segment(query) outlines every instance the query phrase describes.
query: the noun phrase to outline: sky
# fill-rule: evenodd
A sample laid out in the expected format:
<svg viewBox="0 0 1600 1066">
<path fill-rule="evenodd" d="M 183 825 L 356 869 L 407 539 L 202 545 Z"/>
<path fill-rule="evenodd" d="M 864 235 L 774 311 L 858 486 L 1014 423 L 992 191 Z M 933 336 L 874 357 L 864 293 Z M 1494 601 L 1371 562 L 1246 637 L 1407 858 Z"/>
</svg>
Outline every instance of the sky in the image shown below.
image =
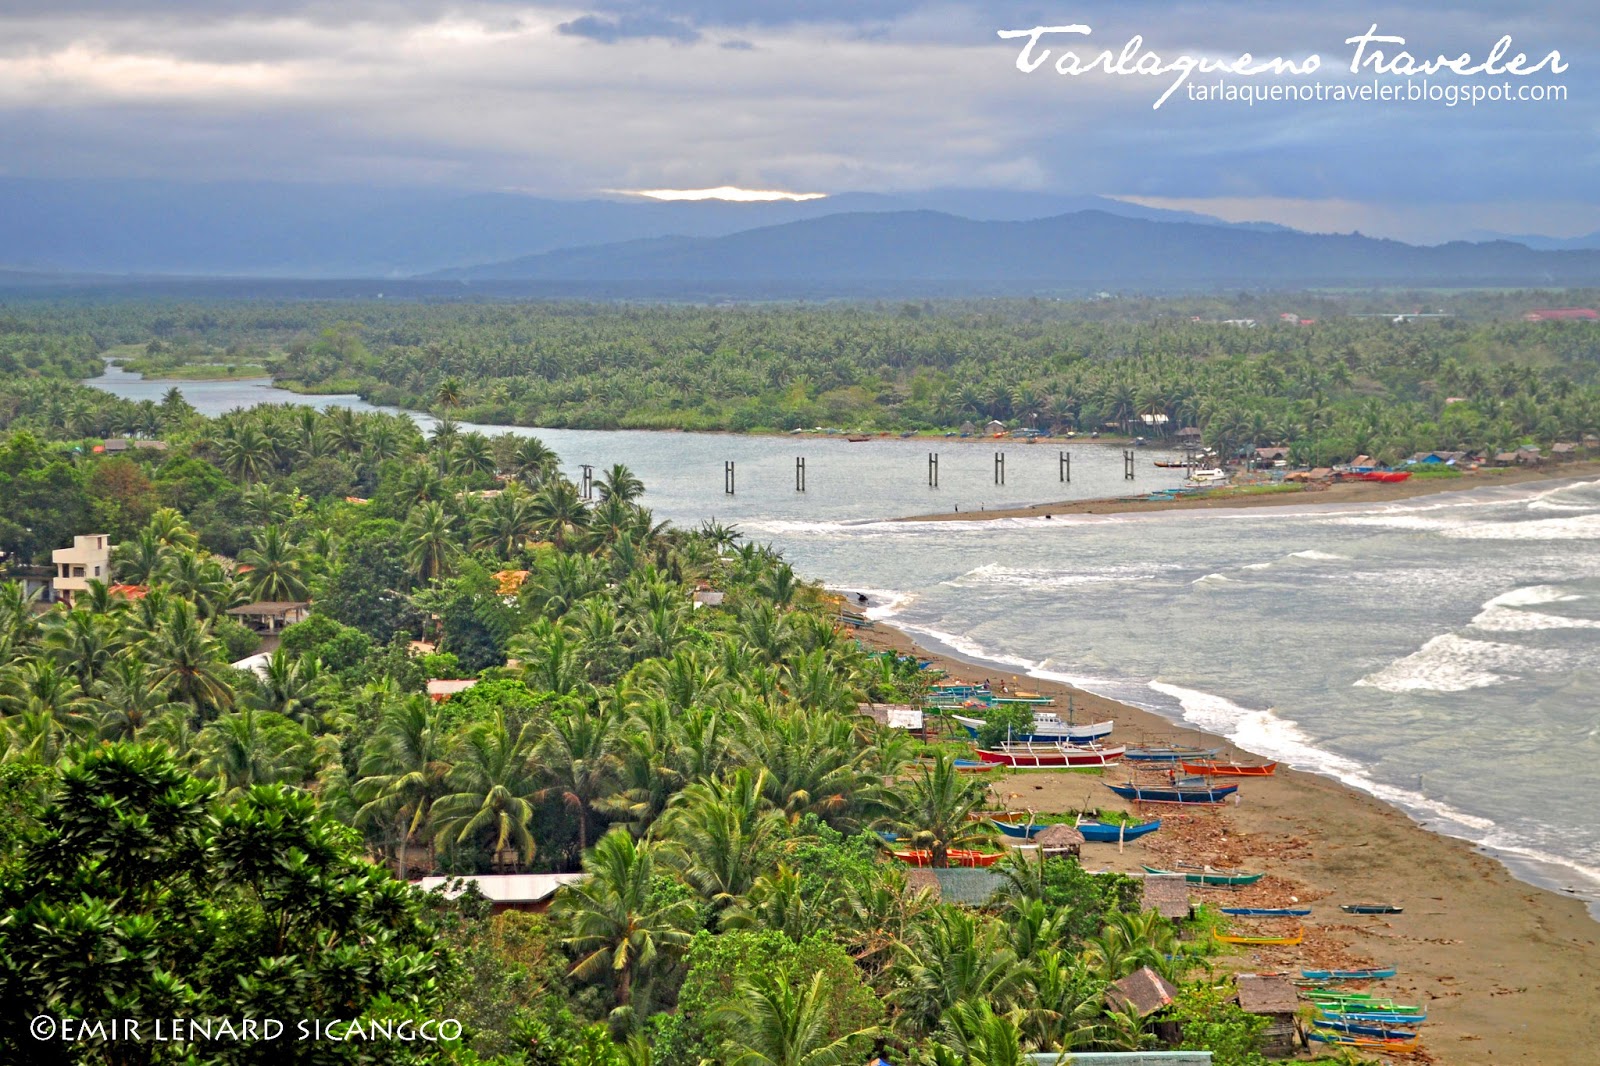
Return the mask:
<svg viewBox="0 0 1600 1066">
<path fill-rule="evenodd" d="M 608 190 L 734 188 L 829 193 L 962 187 L 1102 195 L 1302 228 L 1434 241 L 1483 230 L 1572 236 L 1600 229 L 1600 23 L 1577 2 L 1332 5 L 1295 0 L 1230 4 L 873 0 L 595 0 L 571 4 L 353 0 L 0 0 L 0 175 L 38 177 L 269 180 L 511 190 L 561 197 L 604 195 Z M 1353 38 L 1375 24 L 1419 59 L 1466 54 L 1478 65 L 1506 33 L 1531 64 L 1558 48 L 1568 69 L 1522 77 L 1441 73 L 1427 80 L 1450 89 L 1533 86 L 1566 92 L 1566 100 L 1467 103 L 1191 100 L 1185 88 L 1153 107 L 1175 76 L 1054 73 L 1060 50 L 1119 52 L 1136 33 L 1159 58 L 1320 57 L 1321 69 L 1308 74 L 1192 75 L 1194 86 L 1399 86 L 1424 79 L 1349 70 Z M 1001 40 L 996 31 L 1071 24 L 1090 27 L 1087 37 L 1041 39 L 1051 58 L 1030 74 L 1018 69 L 1021 40 Z"/>
</svg>

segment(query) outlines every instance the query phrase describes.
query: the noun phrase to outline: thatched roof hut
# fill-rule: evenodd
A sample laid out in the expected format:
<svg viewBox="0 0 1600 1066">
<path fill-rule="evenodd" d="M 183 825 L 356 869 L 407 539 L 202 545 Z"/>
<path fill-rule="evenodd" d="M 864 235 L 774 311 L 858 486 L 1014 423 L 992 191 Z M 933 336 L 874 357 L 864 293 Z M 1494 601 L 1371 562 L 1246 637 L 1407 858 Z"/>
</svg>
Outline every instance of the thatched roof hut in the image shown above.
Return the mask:
<svg viewBox="0 0 1600 1066">
<path fill-rule="evenodd" d="M 1053 824 L 1035 833 L 1032 839 L 1038 846 L 1042 857 L 1054 855 L 1067 855 L 1078 857 L 1085 839 L 1079 830 L 1066 824 Z"/>
<path fill-rule="evenodd" d="M 1288 1057 L 1295 1053 L 1297 1037 L 1295 1015 L 1298 1004 L 1295 986 L 1288 977 L 1251 974 L 1241 974 L 1236 977 L 1237 1001 L 1241 1009 L 1251 1014 L 1265 1017 L 1268 1024 L 1261 1034 L 1262 1050 L 1269 1057 Z"/>
<path fill-rule="evenodd" d="M 1191 909 L 1188 887 L 1185 878 L 1175 877 L 1148 876 L 1143 879 L 1143 900 L 1146 908 L 1155 910 L 1163 917 L 1174 920 L 1182 920 L 1189 917 Z"/>
<path fill-rule="evenodd" d="M 1147 965 L 1109 986 L 1105 995 L 1107 1005 L 1120 1011 L 1131 1006 L 1140 1018 L 1148 1017 L 1173 1003 L 1178 993 L 1177 988 Z"/>
</svg>

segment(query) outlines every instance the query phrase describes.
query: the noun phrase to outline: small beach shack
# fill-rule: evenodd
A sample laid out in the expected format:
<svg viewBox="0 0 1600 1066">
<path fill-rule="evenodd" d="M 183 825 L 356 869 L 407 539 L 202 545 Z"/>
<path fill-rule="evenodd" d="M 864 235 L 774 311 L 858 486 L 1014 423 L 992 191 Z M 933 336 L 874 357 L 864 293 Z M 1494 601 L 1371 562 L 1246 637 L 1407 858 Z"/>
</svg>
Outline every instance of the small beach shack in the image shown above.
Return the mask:
<svg viewBox="0 0 1600 1066">
<path fill-rule="evenodd" d="M 1244 1012 L 1267 1018 L 1267 1025 L 1260 1036 L 1263 1054 L 1272 1058 L 1286 1058 L 1296 1054 L 1298 1039 L 1296 1023 L 1297 995 L 1296 989 L 1289 977 L 1280 975 L 1240 974 L 1236 977 L 1237 1003 Z"/>
<path fill-rule="evenodd" d="M 1047 826 L 1033 835 L 1033 842 L 1038 846 L 1041 859 L 1055 856 L 1070 857 L 1076 859 L 1081 858 L 1081 846 L 1086 841 L 1081 832 L 1072 826 L 1060 823 Z"/>
<path fill-rule="evenodd" d="M 1109 986 L 1104 994 L 1107 1007 L 1120 1011 L 1130 1009 L 1142 1020 L 1168 1007 L 1175 1001 L 1179 990 L 1150 967 L 1145 966 Z"/>
<path fill-rule="evenodd" d="M 1181 876 L 1161 875 L 1146 875 L 1142 879 L 1144 905 L 1146 909 L 1152 909 L 1165 918 L 1176 921 L 1187 920 L 1191 915 L 1191 906 L 1186 878 Z"/>
</svg>

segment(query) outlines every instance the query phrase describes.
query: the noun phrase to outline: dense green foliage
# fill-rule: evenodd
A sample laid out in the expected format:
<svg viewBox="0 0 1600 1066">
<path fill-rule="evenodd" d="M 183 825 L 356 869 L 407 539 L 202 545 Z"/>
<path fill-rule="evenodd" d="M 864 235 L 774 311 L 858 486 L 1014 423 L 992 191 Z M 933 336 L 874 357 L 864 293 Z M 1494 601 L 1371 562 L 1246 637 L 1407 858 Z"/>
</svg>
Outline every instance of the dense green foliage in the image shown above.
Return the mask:
<svg viewBox="0 0 1600 1066">
<path fill-rule="evenodd" d="M 906 738 L 853 713 L 858 702 L 913 700 L 927 682 L 915 663 L 867 653 L 837 627 L 837 609 L 771 551 L 720 525 L 685 531 L 653 521 L 627 468 L 607 471 L 597 501 L 583 501 L 539 441 L 461 433 L 448 423 L 426 440 L 406 418 L 273 407 L 202 419 L 175 398 L 148 411 L 170 448 L 100 456 L 24 401 L 0 443 L 0 473 L 11 485 L 52 484 L 0 521 L 0 815 L 0 994 L 12 1023 L 32 1012 L 372 1017 L 457 1016 L 467 1025 L 462 1046 L 411 1049 L 420 1060 L 523 1065 L 853 1062 L 880 1039 L 914 1062 L 1014 1062 L 1025 1048 L 1137 1046 L 1152 1039 L 1139 1021 L 1105 1010 L 1105 985 L 1147 964 L 1181 981 L 1192 959 L 1122 878 L 1093 876 L 1066 860 L 1003 863 L 1003 890 L 978 909 L 934 902 L 884 855 L 879 829 L 935 852 L 982 841 L 982 790 L 943 755 L 918 763 Z M 545 916 L 487 915 L 481 900 L 423 902 L 394 879 L 422 875 L 581 870 Z M 78 532 L 112 533 L 116 581 L 143 587 L 128 596 L 96 583 L 71 606 L 34 603 L 12 577 Z M 87 1062 L 407 1061 L 399 1055 L 313 1042 L 295 1047 L 49 1049 Z M 258 640 L 225 614 L 231 605 L 266 599 L 311 600 L 312 618 L 289 627 L 253 670 L 229 665 Z M 89 419 L 128 408 L 55 385 Z M 423 689 L 434 677 L 476 680 L 466 692 L 437 703 Z M 694 608 L 695 587 L 723 590 L 721 606 Z"/>
<path fill-rule="evenodd" d="M 1194 424 L 1221 453 L 1252 445 L 1289 444 L 1299 460 L 1319 465 L 1364 453 L 1386 461 L 1437 448 L 1499 449 L 1600 431 L 1600 331 L 1588 322 L 1523 322 L 1529 307 L 1595 304 L 1594 292 L 1334 296 L 1255 294 L 1224 298 L 1120 299 L 1083 303 L 1031 300 L 873 306 L 699 308 L 564 304 L 26 304 L 13 311 L 13 343 L 26 348 L 26 374 L 51 375 L 82 368 L 89 354 L 46 358 L 46 351 L 156 346 L 151 369 L 247 358 L 260 360 L 283 381 L 314 391 L 357 391 L 370 400 L 492 423 L 590 428 L 949 430 L 990 419 L 1047 430 L 1121 430 L 1155 436 Z M 109 404 L 57 389 L 24 391 L 0 399 L 0 424 L 15 414 L 29 427 L 82 435 L 111 429 L 156 432 L 168 405 Z M 331 459 L 302 467 L 303 489 L 332 491 L 355 480 L 351 463 Z M 1451 317 L 1397 322 L 1384 313 L 1433 306 L 1446 301 Z M 1309 326 L 1280 321 L 1282 313 L 1313 320 Z"/>
</svg>

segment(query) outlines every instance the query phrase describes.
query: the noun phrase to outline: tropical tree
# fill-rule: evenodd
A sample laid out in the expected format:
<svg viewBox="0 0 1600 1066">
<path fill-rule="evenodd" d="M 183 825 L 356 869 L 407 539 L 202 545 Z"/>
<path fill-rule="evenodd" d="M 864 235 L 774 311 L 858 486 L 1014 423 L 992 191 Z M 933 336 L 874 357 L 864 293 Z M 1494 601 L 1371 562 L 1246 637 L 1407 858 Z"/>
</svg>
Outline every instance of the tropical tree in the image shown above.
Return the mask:
<svg viewBox="0 0 1600 1066">
<path fill-rule="evenodd" d="M 941 752 L 934 761 L 914 768 L 901 786 L 884 796 L 888 812 L 879 820 L 882 827 L 892 829 L 915 844 L 932 848 L 931 865 L 940 868 L 948 866 L 949 849 L 979 843 L 984 837 L 980 824 L 968 817 L 985 803 L 984 787 L 957 772 L 952 757 Z"/>
<path fill-rule="evenodd" d="M 287 536 L 280 526 L 270 525 L 254 535 L 253 546 L 240 553 L 238 577 L 253 601 L 303 601 L 308 595 L 305 573 L 307 557 Z"/>
<path fill-rule="evenodd" d="M 435 845 L 466 845 L 476 840 L 486 842 L 495 856 L 512 851 L 518 865 L 529 862 L 537 846 L 532 833 L 536 780 L 529 759 L 533 745 L 531 724 L 522 726 L 514 736 L 502 710 L 492 719 L 469 728 L 456 750 L 446 786 L 452 790 L 434 800 L 431 815 Z"/>
<path fill-rule="evenodd" d="M 636 841 L 625 829 L 611 829 L 584 860 L 585 880 L 561 888 L 551 909 L 555 916 L 569 924 L 570 932 L 563 942 L 578 957 L 572 968 L 573 975 L 585 980 L 609 979 L 619 1008 L 631 1005 L 636 984 L 648 978 L 658 962 L 682 955 L 700 922 L 698 908 L 690 898 L 669 898 L 655 886 L 661 846 L 648 840 Z"/>
<path fill-rule="evenodd" d="M 736 999 L 713 1010 L 711 1020 L 727 1031 L 723 1051 L 728 1066 L 837 1066 L 850 1060 L 857 1042 L 874 1034 L 874 1029 L 861 1030 L 829 1039 L 824 973 L 816 972 L 797 986 L 786 971 L 761 973 L 737 986 Z"/>
<path fill-rule="evenodd" d="M 404 529 L 403 535 L 408 543 L 407 562 L 422 581 L 431 582 L 447 573 L 459 548 L 454 535 L 455 518 L 438 501 L 427 501 L 411 512 Z"/>
</svg>

